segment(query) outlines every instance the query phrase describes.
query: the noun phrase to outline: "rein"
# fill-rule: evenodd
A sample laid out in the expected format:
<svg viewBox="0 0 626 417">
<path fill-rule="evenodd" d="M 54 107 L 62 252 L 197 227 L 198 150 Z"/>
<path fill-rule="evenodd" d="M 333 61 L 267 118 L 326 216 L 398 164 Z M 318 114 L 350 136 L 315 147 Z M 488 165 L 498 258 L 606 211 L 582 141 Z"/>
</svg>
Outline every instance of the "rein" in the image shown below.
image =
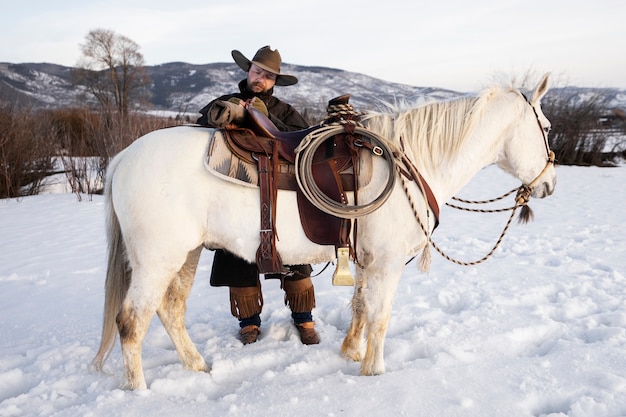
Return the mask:
<svg viewBox="0 0 626 417">
<path fill-rule="evenodd" d="M 527 205 L 530 198 L 530 189 L 523 185 L 518 188 L 512 190 L 497 198 L 486 201 L 472 201 L 453 198 L 454 200 L 466 203 L 484 204 L 501 200 L 517 191 L 514 207 L 488 210 L 478 209 L 471 209 L 446 203 L 449 206 L 464 211 L 486 213 L 497 213 L 499 212 L 512 211 L 498 239 L 489 252 L 481 258 L 477 260 L 469 262 L 464 262 L 453 258 L 445 253 L 432 239 L 427 227 L 422 222 L 408 191 L 408 187 L 405 180 L 402 177 L 403 187 L 409 201 L 415 217 L 417 221 L 428 240 L 428 243 L 441 255 L 449 261 L 462 266 L 471 266 L 479 264 L 485 261 L 492 256 L 499 246 L 508 230 L 518 208 L 528 208 L 530 214 L 525 216 L 521 214 L 518 220 L 521 223 L 526 223 L 532 216 L 530 209 Z M 420 264 L 420 268 L 426 272 L 430 263 L 429 253 L 425 246 Z M 415 257 L 412 257 L 405 265 L 410 263 Z"/>
</svg>

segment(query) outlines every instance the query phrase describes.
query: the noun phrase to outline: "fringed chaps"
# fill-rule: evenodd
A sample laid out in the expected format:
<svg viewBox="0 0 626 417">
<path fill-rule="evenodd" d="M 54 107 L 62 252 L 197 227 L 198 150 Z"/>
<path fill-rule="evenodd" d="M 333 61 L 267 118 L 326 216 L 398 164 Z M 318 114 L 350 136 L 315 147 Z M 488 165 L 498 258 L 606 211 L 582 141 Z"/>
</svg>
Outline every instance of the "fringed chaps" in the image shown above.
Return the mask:
<svg viewBox="0 0 626 417">
<path fill-rule="evenodd" d="M 251 317 L 256 314 L 260 314 L 263 306 L 263 299 L 260 284 L 255 287 L 230 287 L 230 292 L 231 312 L 233 316 L 240 320 Z"/>
<path fill-rule="evenodd" d="M 285 305 L 289 306 L 292 312 L 298 313 L 303 312 L 310 312 L 315 306 L 315 298 L 314 287 L 311 278 L 307 277 L 308 278 L 300 279 L 295 281 L 287 279 L 283 280 L 283 288 L 285 292 Z"/>
</svg>

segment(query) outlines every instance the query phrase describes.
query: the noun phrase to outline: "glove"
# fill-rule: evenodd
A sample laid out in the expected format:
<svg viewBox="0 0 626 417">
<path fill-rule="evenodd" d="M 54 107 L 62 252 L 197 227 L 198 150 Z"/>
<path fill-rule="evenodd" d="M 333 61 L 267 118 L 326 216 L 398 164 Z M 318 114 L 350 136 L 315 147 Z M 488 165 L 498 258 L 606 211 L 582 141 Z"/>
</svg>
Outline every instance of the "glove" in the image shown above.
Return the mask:
<svg viewBox="0 0 626 417">
<path fill-rule="evenodd" d="M 228 101 L 216 100 L 207 113 L 209 125 L 218 128 L 223 128 L 231 123 L 235 123 L 235 124 L 243 122 L 245 118 L 245 109 L 237 102 L 241 102 L 241 99 L 232 98 Z"/>
<path fill-rule="evenodd" d="M 269 117 L 269 114 L 266 106 L 264 102 L 260 99 L 256 97 L 253 97 L 250 101 L 247 106 L 251 106 L 262 112 L 265 116 Z"/>
</svg>

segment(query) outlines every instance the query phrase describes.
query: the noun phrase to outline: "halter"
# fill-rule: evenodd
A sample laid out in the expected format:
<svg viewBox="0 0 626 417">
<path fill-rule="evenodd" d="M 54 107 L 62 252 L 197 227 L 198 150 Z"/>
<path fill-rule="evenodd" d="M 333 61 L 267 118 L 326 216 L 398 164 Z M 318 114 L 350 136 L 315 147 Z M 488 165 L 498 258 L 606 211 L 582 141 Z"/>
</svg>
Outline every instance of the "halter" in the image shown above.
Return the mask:
<svg viewBox="0 0 626 417">
<path fill-rule="evenodd" d="M 549 168 L 549 167 L 554 165 L 555 161 L 555 153 L 549 148 L 549 144 L 546 131 L 542 125 L 538 114 L 535 108 L 525 95 L 521 91 L 520 93 L 525 101 L 532 109 L 536 119 L 538 125 L 541 132 L 545 147 L 547 155 L 547 162 L 544 168 L 530 184 L 520 186 L 520 194 L 522 194 L 521 191 L 522 187 L 528 189 L 527 193 L 523 193 L 517 200 L 517 202 L 525 207 L 528 202 L 530 198 L 530 194 L 532 190 L 539 180 L 543 175 Z M 521 197 L 524 200 L 520 200 Z"/>
</svg>

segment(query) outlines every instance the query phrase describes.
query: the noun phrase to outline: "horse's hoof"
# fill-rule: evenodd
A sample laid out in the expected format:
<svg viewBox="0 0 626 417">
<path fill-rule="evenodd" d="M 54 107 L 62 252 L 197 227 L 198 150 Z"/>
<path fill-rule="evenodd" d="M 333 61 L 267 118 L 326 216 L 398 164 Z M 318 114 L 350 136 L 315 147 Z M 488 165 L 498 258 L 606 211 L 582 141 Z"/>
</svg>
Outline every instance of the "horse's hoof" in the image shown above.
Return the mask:
<svg viewBox="0 0 626 417">
<path fill-rule="evenodd" d="M 361 370 L 360 374 L 363 376 L 373 376 L 380 375 L 385 373 L 385 371 L 384 364 L 382 367 L 370 366 L 366 366 L 363 362 L 361 366 Z"/>
<path fill-rule="evenodd" d="M 362 360 L 362 356 L 360 352 L 360 350 L 356 350 L 351 348 L 347 348 L 344 344 L 341 349 L 342 354 L 344 358 L 352 360 L 356 362 L 360 362 Z"/>
</svg>

